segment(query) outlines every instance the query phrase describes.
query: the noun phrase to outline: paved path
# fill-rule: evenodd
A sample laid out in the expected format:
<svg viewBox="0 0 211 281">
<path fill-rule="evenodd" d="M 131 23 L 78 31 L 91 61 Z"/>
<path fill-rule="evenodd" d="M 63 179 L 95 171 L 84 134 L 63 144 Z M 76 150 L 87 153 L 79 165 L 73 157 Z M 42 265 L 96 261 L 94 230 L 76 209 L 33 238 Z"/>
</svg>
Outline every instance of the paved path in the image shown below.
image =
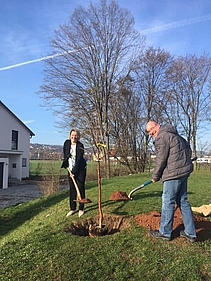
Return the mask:
<svg viewBox="0 0 211 281">
<path fill-rule="evenodd" d="M 34 199 L 41 197 L 42 195 L 40 188 L 40 187 L 34 184 L 23 184 L 25 185 L 20 185 L 8 187 L 7 189 L 0 189 L 0 209 L 1 209 L 19 204 L 20 203 L 27 202 Z"/>
</svg>

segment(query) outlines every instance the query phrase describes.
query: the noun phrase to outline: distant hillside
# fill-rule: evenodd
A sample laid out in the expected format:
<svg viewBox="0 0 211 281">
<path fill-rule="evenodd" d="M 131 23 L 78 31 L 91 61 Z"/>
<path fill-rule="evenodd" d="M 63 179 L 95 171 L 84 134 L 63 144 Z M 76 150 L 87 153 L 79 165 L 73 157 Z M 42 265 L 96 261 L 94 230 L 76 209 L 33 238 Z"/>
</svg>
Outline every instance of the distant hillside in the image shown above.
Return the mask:
<svg viewBox="0 0 211 281">
<path fill-rule="evenodd" d="M 62 159 L 63 153 L 63 149 L 62 145 L 51 145 L 45 144 L 31 143 L 30 146 L 30 159 L 34 160 L 41 159 L 39 160 L 50 159 Z"/>
<path fill-rule="evenodd" d="M 48 159 L 55 160 L 61 160 L 63 157 L 63 146 L 61 145 L 51 145 L 45 144 L 31 143 L 30 146 L 30 159 L 33 160 L 50 160 Z M 93 151 L 92 152 L 92 148 L 85 148 L 85 155 L 84 155 L 86 159 L 91 160 Z"/>
<path fill-rule="evenodd" d="M 30 145 L 30 149 L 37 150 L 35 149 L 45 150 L 62 151 L 62 145 L 53 145 L 45 144 L 31 143 Z"/>
</svg>

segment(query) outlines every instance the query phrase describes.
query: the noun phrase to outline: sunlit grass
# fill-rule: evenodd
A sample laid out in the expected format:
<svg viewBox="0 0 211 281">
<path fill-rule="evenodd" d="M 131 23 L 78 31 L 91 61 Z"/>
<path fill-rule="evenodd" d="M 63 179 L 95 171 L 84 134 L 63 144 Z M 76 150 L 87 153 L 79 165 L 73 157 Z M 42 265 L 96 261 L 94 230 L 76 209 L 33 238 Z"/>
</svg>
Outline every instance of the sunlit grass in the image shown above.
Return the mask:
<svg viewBox="0 0 211 281">
<path fill-rule="evenodd" d="M 68 208 L 68 190 L 64 191 L 9 208 L 0 210 L 0 280 L 11 281 L 30 280 L 44 280 L 105 281 L 123 281 L 127 280 L 136 281 L 147 280 L 178 281 L 183 280 L 192 281 L 211 280 L 211 244 L 209 240 L 192 244 L 176 241 L 167 242 L 151 239 L 144 228 L 131 225 L 131 228 L 112 235 L 94 238 L 73 236 L 65 232 L 70 223 L 87 219 L 98 215 L 97 202 L 97 181 L 86 182 L 86 197 L 91 199 L 92 203 L 86 205 L 84 216 L 80 219 L 75 215 L 66 219 Z M 129 216 L 156 211 L 160 211 L 161 203 L 162 185 L 158 183 L 152 184 L 134 193 L 133 200 L 126 202 L 115 202 L 109 201 L 109 196 L 116 191 L 124 191 L 128 193 L 133 189 L 151 178 L 151 173 L 133 175 L 108 179 L 102 179 L 102 202 L 103 212 L 107 214 Z M 189 180 L 188 196 L 192 207 L 210 203 L 211 198 L 210 179 L 211 173 L 208 171 L 196 171 L 191 176 Z"/>
</svg>

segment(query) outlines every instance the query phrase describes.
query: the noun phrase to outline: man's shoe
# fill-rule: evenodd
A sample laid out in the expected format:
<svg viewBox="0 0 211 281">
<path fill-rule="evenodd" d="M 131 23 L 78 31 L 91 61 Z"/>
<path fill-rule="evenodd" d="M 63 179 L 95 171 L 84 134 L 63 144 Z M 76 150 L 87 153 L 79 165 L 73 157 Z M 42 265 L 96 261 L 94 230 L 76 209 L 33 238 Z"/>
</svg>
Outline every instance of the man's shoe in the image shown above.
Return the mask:
<svg viewBox="0 0 211 281">
<path fill-rule="evenodd" d="M 186 234 L 184 230 L 181 230 L 180 233 L 180 237 L 185 238 L 190 242 L 193 243 L 196 241 L 196 237 L 193 237 Z"/>
<path fill-rule="evenodd" d="M 71 210 L 67 213 L 66 217 L 68 217 L 72 215 L 78 211 L 75 210 Z"/>
<path fill-rule="evenodd" d="M 79 210 L 79 212 L 78 216 L 80 217 L 84 214 L 84 210 Z"/>
<path fill-rule="evenodd" d="M 152 237 L 154 238 L 161 239 L 166 241 L 170 241 L 171 239 L 172 238 L 163 235 L 157 230 L 150 230 L 150 232 L 149 232 Z"/>
</svg>

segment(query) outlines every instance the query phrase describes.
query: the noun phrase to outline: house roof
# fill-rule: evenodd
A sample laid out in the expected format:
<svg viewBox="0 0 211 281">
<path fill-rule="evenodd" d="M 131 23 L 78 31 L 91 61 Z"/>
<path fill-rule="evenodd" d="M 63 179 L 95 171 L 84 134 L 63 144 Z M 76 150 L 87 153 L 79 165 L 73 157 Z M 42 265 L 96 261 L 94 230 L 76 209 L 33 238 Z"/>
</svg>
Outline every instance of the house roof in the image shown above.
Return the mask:
<svg viewBox="0 0 211 281">
<path fill-rule="evenodd" d="M 35 135 L 22 121 L 8 108 L 1 102 L 3 101 L 0 101 L 0 106 L 2 106 L 5 110 L 9 112 L 10 116 L 11 115 L 20 123 L 29 131 L 30 135 L 31 136 L 35 136 Z"/>
</svg>

